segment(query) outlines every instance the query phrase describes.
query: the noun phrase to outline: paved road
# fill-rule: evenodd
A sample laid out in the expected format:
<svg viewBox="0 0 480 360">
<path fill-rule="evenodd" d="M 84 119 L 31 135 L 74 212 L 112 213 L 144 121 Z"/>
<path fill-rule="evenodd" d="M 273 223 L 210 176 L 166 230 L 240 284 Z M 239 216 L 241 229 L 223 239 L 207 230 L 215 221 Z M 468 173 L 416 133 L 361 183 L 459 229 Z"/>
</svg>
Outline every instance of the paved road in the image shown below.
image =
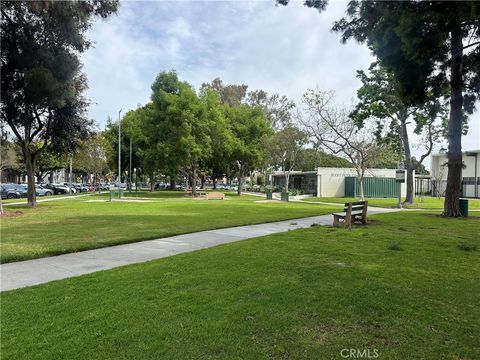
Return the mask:
<svg viewBox="0 0 480 360">
<path fill-rule="evenodd" d="M 332 215 L 318 216 L 260 224 L 205 231 L 146 241 L 114 246 L 68 254 L 31 260 L 9 263 L 0 265 L 0 291 L 6 291 L 95 272 L 135 263 L 139 263 L 165 257 L 256 237 L 297 229 L 309 227 L 313 224 L 332 225 Z M 389 212 L 389 209 L 369 209 L 369 215 L 377 213 Z"/>
</svg>

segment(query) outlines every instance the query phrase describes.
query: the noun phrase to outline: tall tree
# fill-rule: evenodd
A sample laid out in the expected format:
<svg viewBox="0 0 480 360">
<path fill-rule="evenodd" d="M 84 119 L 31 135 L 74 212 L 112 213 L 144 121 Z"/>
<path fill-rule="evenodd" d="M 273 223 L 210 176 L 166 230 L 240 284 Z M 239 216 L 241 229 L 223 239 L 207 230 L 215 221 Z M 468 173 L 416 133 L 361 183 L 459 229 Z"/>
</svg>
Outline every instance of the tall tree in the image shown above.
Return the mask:
<svg viewBox="0 0 480 360">
<path fill-rule="evenodd" d="M 463 1 L 361 1 L 355 0 L 349 2 L 346 17 L 335 23 L 333 30 L 342 33 L 343 43 L 352 37 L 360 42 L 365 43 L 386 68 L 391 70 L 401 87 L 403 98 L 408 102 L 415 103 L 424 101 L 426 95 L 430 92 L 436 95 L 442 93 L 445 87 L 449 89 L 450 111 L 448 126 L 448 167 L 447 186 L 443 214 L 447 216 L 460 216 L 459 205 L 459 198 L 461 191 L 462 152 L 461 141 L 464 113 L 471 114 L 474 110 L 475 101 L 480 97 L 480 4 L 477 0 Z M 327 0 L 306 0 L 304 5 L 321 10 L 325 9 Z M 279 4 L 286 5 L 289 0 L 277 0 Z"/>
<path fill-rule="evenodd" d="M 204 97 L 200 99 L 189 83 L 179 81 L 175 72 L 161 72 L 152 86 L 152 101 L 157 110 L 160 139 L 156 148 L 168 158 L 170 163 L 174 168 L 186 170 L 192 190 L 192 195 L 196 197 L 196 181 L 199 164 L 205 162 L 211 152 L 211 139 L 209 135 L 209 129 L 211 121 L 210 116 L 215 116 L 214 107 L 215 99 L 211 98 L 208 91 L 203 93 Z"/>
<path fill-rule="evenodd" d="M 448 168 L 447 185 L 444 209 L 444 216 L 460 216 L 459 199 L 461 188 L 462 156 L 461 141 L 464 113 L 473 113 L 475 99 L 479 97 L 480 91 L 480 3 L 475 1 L 440 2 L 435 1 L 383 2 L 379 1 L 365 2 L 351 1 L 347 11 L 347 17 L 336 23 L 333 30 L 341 32 L 343 41 L 353 37 L 358 41 L 365 42 L 386 68 L 392 71 L 401 88 L 403 99 L 413 104 L 424 101 L 430 91 L 439 96 L 444 85 L 448 87 L 450 95 L 450 116 L 448 126 Z"/>
<path fill-rule="evenodd" d="M 426 97 L 424 103 L 412 104 L 406 103 L 400 93 L 400 88 L 398 83 L 391 72 L 375 63 L 370 66 L 369 72 L 358 71 L 358 78 L 362 81 L 362 85 L 357 92 L 359 102 L 350 116 L 355 120 L 357 126 L 363 127 L 366 120 L 374 118 L 376 122 L 375 131 L 378 141 L 385 141 L 393 146 L 397 145 L 404 154 L 404 161 L 406 172 L 406 194 L 405 203 L 413 204 L 414 200 L 414 172 L 431 153 L 434 145 L 441 136 L 448 110 L 441 100 L 430 95 Z M 419 160 L 414 163 L 411 151 L 412 146 L 407 125 L 411 120 L 414 124 L 414 134 L 423 135 L 424 151 Z"/>
<path fill-rule="evenodd" d="M 232 154 L 231 162 L 236 169 L 236 172 L 239 183 L 238 188 L 238 194 L 241 195 L 245 184 L 245 177 L 260 164 L 264 155 L 264 138 L 272 133 L 272 131 L 261 108 L 257 107 L 252 107 L 245 105 L 235 107 L 225 106 L 225 112 L 227 120 L 233 135 Z"/>
<path fill-rule="evenodd" d="M 99 1 L 86 1 L 2 1 L 1 14 L 1 102 L 0 111 L 2 120 L 8 123 L 22 151 L 28 176 L 28 206 L 36 206 L 35 175 L 35 163 L 40 153 L 48 149 L 55 151 L 60 149 L 69 151 L 74 148 L 78 140 L 87 136 L 90 123 L 84 115 L 88 102 L 81 96 L 86 87 L 86 78 L 80 71 L 81 67 L 78 55 L 86 50 L 92 44 L 83 36 L 91 25 L 92 15 L 104 18 L 117 11 L 118 0 Z M 41 143 L 41 147 L 34 147 L 33 143 Z"/>
<path fill-rule="evenodd" d="M 308 90 L 303 96 L 303 101 L 306 107 L 305 111 L 306 113 L 305 117 L 300 117 L 300 122 L 304 129 L 311 137 L 317 147 L 325 148 L 331 153 L 335 155 L 341 154 L 348 159 L 353 165 L 357 173 L 357 179 L 359 188 L 360 198 L 364 200 L 363 183 L 364 175 L 368 168 L 371 168 L 385 161 L 385 157 L 389 157 L 391 153 L 387 147 L 376 142 L 374 136 L 369 132 L 359 130 L 354 121 L 350 118 L 348 110 L 335 108 L 331 103 L 334 96 L 333 92 L 314 90 Z"/>
<path fill-rule="evenodd" d="M 214 91 L 209 89 L 202 89 L 200 92 L 200 98 L 204 107 L 204 116 L 208 117 L 209 127 L 208 131 L 211 142 L 211 154 L 205 158 L 203 163 L 213 182 L 214 189 L 216 187 L 217 181 L 229 172 L 232 149 L 234 141 L 232 132 L 225 117 L 224 109 L 222 108 L 218 94 Z"/>
</svg>

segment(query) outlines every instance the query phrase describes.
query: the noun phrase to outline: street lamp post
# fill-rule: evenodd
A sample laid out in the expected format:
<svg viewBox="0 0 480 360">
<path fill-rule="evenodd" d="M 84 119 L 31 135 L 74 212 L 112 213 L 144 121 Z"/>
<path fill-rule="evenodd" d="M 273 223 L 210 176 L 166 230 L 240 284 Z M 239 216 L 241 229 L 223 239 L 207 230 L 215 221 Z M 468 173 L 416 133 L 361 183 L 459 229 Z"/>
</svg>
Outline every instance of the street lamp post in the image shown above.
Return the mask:
<svg viewBox="0 0 480 360">
<path fill-rule="evenodd" d="M 121 123 L 120 118 L 122 109 L 120 109 L 118 115 L 118 185 L 119 199 L 121 199 Z"/>
<path fill-rule="evenodd" d="M 129 156 L 130 154 L 129 163 L 129 193 L 131 193 L 132 189 L 132 136 L 130 136 L 130 149 Z"/>
</svg>

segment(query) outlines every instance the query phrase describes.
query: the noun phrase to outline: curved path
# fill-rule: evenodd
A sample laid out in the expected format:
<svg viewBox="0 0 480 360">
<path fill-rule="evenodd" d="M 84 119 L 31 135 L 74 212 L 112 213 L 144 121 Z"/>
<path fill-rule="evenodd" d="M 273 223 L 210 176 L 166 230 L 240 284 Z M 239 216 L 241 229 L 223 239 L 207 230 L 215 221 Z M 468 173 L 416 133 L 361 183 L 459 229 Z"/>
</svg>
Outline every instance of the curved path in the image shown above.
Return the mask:
<svg viewBox="0 0 480 360">
<path fill-rule="evenodd" d="M 108 247 L 55 256 L 4 264 L 0 265 L 0 291 L 6 291 L 82 275 L 126 265 L 144 262 L 165 257 L 256 237 L 309 227 L 313 224 L 322 225 L 332 225 L 332 215 L 318 216 L 253 225 L 242 226 L 205 231 L 127 244 Z M 395 209 L 369 208 L 369 215 L 388 212 L 399 211 Z"/>
</svg>

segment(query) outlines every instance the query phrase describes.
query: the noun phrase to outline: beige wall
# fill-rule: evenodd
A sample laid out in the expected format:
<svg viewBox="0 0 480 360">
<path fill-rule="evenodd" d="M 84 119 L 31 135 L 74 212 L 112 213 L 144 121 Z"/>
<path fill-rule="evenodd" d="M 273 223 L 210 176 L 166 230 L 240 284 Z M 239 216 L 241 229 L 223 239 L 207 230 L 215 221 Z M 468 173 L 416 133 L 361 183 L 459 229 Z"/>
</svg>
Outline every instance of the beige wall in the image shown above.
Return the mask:
<svg viewBox="0 0 480 360">
<path fill-rule="evenodd" d="M 441 166 L 447 163 L 447 154 L 433 154 L 431 160 L 431 171 L 432 179 L 439 180 L 447 180 L 447 175 L 448 171 L 447 166 Z M 465 169 L 462 169 L 462 177 L 475 177 L 475 156 L 467 156 L 464 152 L 462 158 L 465 165 Z M 477 177 L 480 177 L 480 151 L 473 152 L 478 154 L 477 165 Z"/>
<path fill-rule="evenodd" d="M 317 183 L 317 196 L 322 197 L 341 197 L 345 196 L 345 177 L 357 176 L 357 171 L 353 168 L 318 168 L 317 173 L 318 178 Z M 365 172 L 365 177 L 374 177 L 395 178 L 396 174 L 396 169 L 370 169 Z M 406 196 L 406 187 L 404 182 L 401 188 L 401 195 Z"/>
</svg>

